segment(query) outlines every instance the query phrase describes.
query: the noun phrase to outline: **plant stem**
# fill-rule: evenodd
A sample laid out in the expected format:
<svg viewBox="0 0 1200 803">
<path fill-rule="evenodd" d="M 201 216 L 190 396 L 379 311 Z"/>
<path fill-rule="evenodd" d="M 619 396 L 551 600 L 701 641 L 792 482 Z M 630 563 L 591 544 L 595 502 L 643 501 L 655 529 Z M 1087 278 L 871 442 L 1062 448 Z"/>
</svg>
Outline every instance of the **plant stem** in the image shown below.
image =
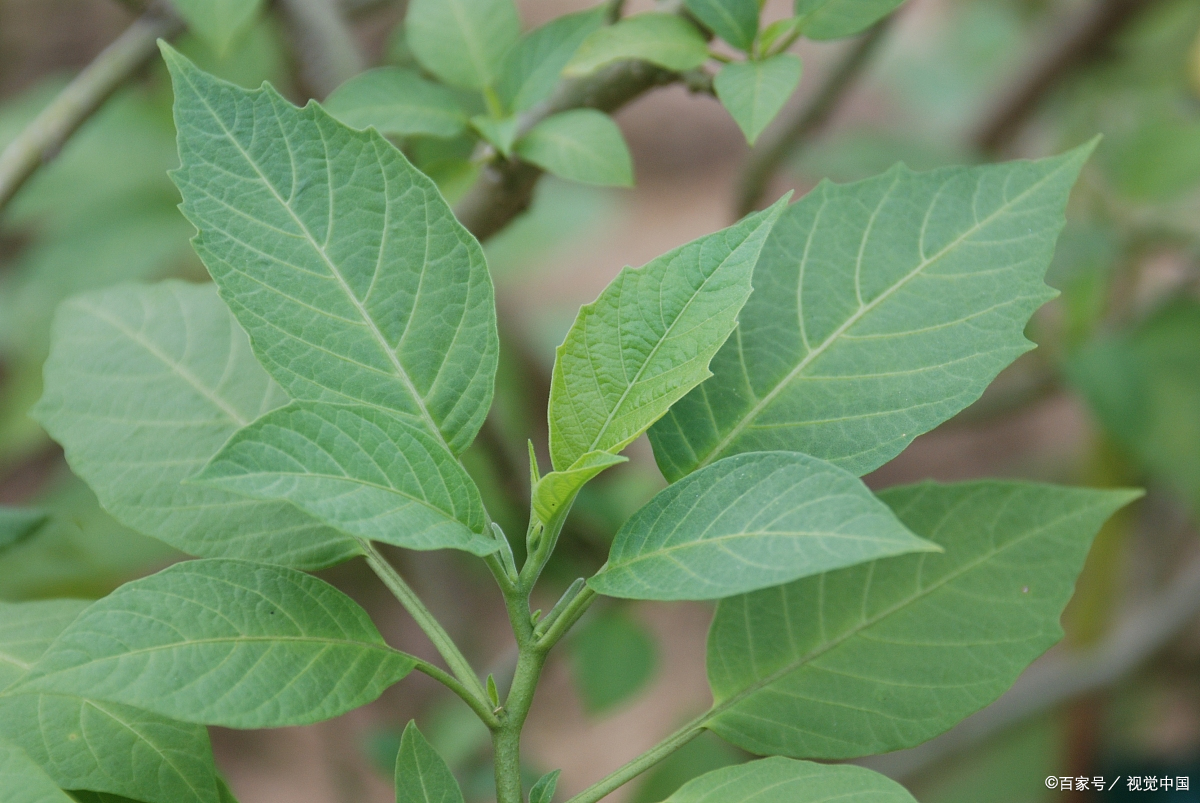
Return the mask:
<svg viewBox="0 0 1200 803">
<path fill-rule="evenodd" d="M 499 721 L 489 704 L 475 696 L 452 675 L 434 665 L 417 658 L 415 669 L 443 684 L 461 698 L 480 718 L 490 728 L 499 727 Z"/>
<path fill-rule="evenodd" d="M 736 204 L 736 217 L 740 218 L 760 207 L 770 181 L 783 162 L 793 156 L 803 143 L 830 118 L 842 99 L 864 70 L 890 26 L 893 15 L 884 18 L 852 44 L 843 59 L 835 68 L 810 102 L 778 125 L 772 138 L 759 144 L 751 153 L 741 177 Z"/>
<path fill-rule="evenodd" d="M 295 52 L 304 82 L 318 99 L 324 98 L 345 81 L 362 71 L 367 64 L 336 0 L 281 0 L 280 4 L 291 29 Z"/>
<path fill-rule="evenodd" d="M 707 711 L 667 737 L 657 745 L 570 799 L 566 803 L 595 803 L 632 779 L 655 765 L 699 735 L 708 716 Z"/>
<path fill-rule="evenodd" d="M 553 620 L 545 633 L 541 635 L 538 641 L 539 648 L 548 651 L 562 638 L 588 609 L 594 601 L 597 595 L 591 588 L 585 585 L 566 605 L 559 614 L 552 610 L 547 616 L 554 616 Z"/>
<path fill-rule="evenodd" d="M 124 83 L 157 53 L 157 39 L 173 37 L 183 29 L 183 23 L 168 7 L 157 5 L 133 23 L 70 82 L 55 99 L 34 118 L 0 154 L 0 211 L 8 204 L 23 185 L 42 166 L 51 161 L 74 132 Z"/>
<path fill-rule="evenodd" d="M 484 706 L 488 707 L 486 692 L 471 666 L 448 634 L 399 573 L 371 543 L 364 539 L 359 539 L 369 565 L 430 639 L 454 675 L 466 690 Z"/>
</svg>

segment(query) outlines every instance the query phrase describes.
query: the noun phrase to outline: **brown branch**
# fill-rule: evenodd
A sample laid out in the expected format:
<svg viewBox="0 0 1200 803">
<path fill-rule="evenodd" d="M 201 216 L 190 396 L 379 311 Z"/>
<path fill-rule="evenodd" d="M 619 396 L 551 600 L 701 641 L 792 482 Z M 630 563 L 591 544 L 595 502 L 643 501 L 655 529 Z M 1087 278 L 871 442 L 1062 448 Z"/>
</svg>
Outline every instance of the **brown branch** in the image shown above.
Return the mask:
<svg viewBox="0 0 1200 803">
<path fill-rule="evenodd" d="M 157 39 L 175 37 L 184 27 L 175 13 L 163 5 L 155 4 L 103 51 L 68 84 L 0 154 L 0 211 L 8 204 L 23 185 L 42 166 L 52 161 L 73 133 L 121 86 L 157 53 Z"/>
<path fill-rule="evenodd" d="M 345 81 L 363 71 L 366 63 L 355 37 L 346 20 L 341 4 L 334 0 L 280 0 L 280 7 L 291 34 L 294 54 L 299 64 L 301 77 L 306 88 L 318 99 L 323 99 Z"/>
<path fill-rule="evenodd" d="M 1000 154 L 1012 143 L 1048 94 L 1064 80 L 1081 68 L 1107 55 L 1114 38 L 1139 15 L 1155 5 L 1159 0 L 1095 0 L 1083 4 L 1078 14 L 1064 20 L 1049 37 L 1045 51 L 1031 59 L 1029 69 L 999 94 L 999 98 L 976 128 L 971 140 L 981 153 Z"/>
<path fill-rule="evenodd" d="M 834 69 L 809 103 L 795 110 L 793 114 L 774 127 L 776 133 L 753 150 L 742 173 L 735 209 L 738 218 L 761 207 L 770 180 L 782 164 L 796 153 L 809 137 L 828 121 L 850 89 L 861 75 L 889 28 L 893 15 L 883 19 L 852 44 L 840 63 Z"/>
</svg>

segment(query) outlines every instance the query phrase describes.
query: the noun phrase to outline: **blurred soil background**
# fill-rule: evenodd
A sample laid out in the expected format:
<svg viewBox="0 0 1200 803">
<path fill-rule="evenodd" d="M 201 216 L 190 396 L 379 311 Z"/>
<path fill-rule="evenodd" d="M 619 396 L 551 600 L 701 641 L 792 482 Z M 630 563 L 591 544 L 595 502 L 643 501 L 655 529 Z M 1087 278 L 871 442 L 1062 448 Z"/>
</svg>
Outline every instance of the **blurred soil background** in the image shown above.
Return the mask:
<svg viewBox="0 0 1200 803">
<path fill-rule="evenodd" d="M 1195 515 L 1200 506 L 1200 319 L 1196 315 L 1200 216 L 1200 4 L 1192 0 L 908 0 L 882 34 L 830 112 L 777 167 L 763 198 L 872 175 L 901 160 L 918 169 L 984 159 L 1047 155 L 1103 133 L 1107 136 L 1080 184 L 1050 280 L 1065 295 L 1039 312 L 1029 332 L 1043 347 L 1020 360 L 973 406 L 868 478 L 872 486 L 995 475 L 1094 485 L 1149 484 L 1149 497 L 1102 532 L 1067 618 L 1068 640 L 1029 671 L 1035 680 L 998 705 L 1001 713 L 926 750 L 884 758 L 874 765 L 901 778 L 924 803 L 1090 799 L 1045 789 L 1045 775 L 1189 774 L 1200 789 L 1200 634 Z M 128 98 L 120 98 L 71 142 L 35 197 L 0 227 L 0 383 L 0 502 L 54 498 L 78 511 L 74 527 L 43 534 L 0 562 L 0 598 L 98 593 L 175 558 L 169 551 L 108 521 L 24 411 L 36 396 L 50 310 L 64 295 L 115 281 L 175 275 L 201 280 L 204 271 L 185 245 L 189 227 L 172 210 L 169 93 L 159 66 L 150 66 Z M 618 192 L 544 179 L 530 212 L 487 244 L 498 292 L 504 353 L 497 412 L 475 467 L 485 491 L 519 532 L 522 510 L 503 510 L 509 487 L 523 474 L 525 432 L 544 437 L 544 395 L 553 352 L 580 304 L 591 301 L 624 264 L 635 265 L 733 221 L 750 149 L 717 100 L 677 86 L 650 92 L 616 115 L 634 155 L 637 188 Z M 701 604 L 613 604 L 599 609 L 549 665 L 526 733 L 531 775 L 562 767 L 560 790 L 570 795 L 643 750 L 708 704 L 703 646 L 711 608 Z M 243 803 L 363 803 L 392 800 L 388 771 L 403 723 L 416 715 L 475 801 L 488 799 L 487 735 L 461 703 L 415 673 L 369 708 L 317 726 L 269 731 L 214 731 L 217 760 Z M 121 33 L 134 17 L 115 0 L 0 0 L 0 143 L 69 76 Z M 408 553 L 395 558 L 473 660 L 502 672 L 510 660 L 507 622 L 486 571 L 455 554 Z M 644 439 L 631 447 L 632 461 L 579 501 L 562 557 L 547 578 L 544 609 L 575 575 L 599 564 L 616 525 L 663 484 Z M 1096 7 L 1136 7 L 1060 66 L 1003 143 L 985 143 L 978 132 Z M 312 92 L 287 47 L 289 27 L 268 21 L 225 64 L 227 74 L 255 83 L 269 77 L 298 102 Z M 432 660 L 433 649 L 364 566 L 354 562 L 323 573 L 370 609 L 388 641 Z M 746 757 L 707 736 L 613 800 L 659 801 L 694 773 Z M 799 45 L 805 73 L 799 90 L 765 141 L 807 109 L 859 41 Z M 375 3 L 351 17 L 367 64 L 394 61 L 402 3 Z M 519 4 L 526 28 L 591 4 L 578 0 L 528 0 Z M 110 226 L 106 184 L 135 186 L 144 210 Z M 1174 340 L 1153 340 L 1170 310 L 1188 322 Z M 1136 354 L 1145 345 L 1152 357 L 1106 363 L 1104 347 Z M 768 0 L 766 18 L 785 17 L 791 0 Z M 126 118 L 153 117 L 134 131 Z"/>
</svg>

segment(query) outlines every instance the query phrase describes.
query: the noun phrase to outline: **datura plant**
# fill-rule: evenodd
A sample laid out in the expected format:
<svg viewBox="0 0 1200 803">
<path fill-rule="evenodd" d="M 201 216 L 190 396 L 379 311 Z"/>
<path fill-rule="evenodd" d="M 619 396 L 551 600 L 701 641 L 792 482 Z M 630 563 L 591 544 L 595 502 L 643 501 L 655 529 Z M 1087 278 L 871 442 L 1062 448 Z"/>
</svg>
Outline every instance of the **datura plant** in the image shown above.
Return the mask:
<svg viewBox="0 0 1200 803">
<path fill-rule="evenodd" d="M 712 707 L 569 801 L 595 803 L 707 730 L 761 758 L 701 775 L 670 796 L 669 803 L 800 803 L 838 799 L 896 803 L 912 800 L 900 785 L 863 767 L 828 762 L 917 746 L 994 700 L 1061 635 L 1059 619 L 1098 527 L 1138 492 L 1073 488 L 1013 481 L 929 482 L 872 493 L 860 478 L 978 398 L 997 373 L 1030 347 L 1023 326 L 1054 293 L 1043 283 L 1070 191 L 1092 144 L 1047 159 L 913 172 L 902 165 L 858 183 L 821 185 L 620 274 L 575 320 L 556 354 L 549 397 L 549 464 L 530 456 L 531 498 L 522 554 L 491 516 L 461 459 L 489 413 L 499 352 L 493 285 L 483 252 L 432 182 L 375 128 L 352 129 L 314 102 L 298 109 L 268 85 L 251 92 L 212 77 L 164 44 L 173 85 L 180 166 L 173 175 L 213 284 L 127 284 L 76 297 L 59 308 L 37 417 L 114 517 L 193 556 L 89 604 L 63 599 L 0 607 L 0 798 L 18 803 L 123 799 L 153 803 L 221 803 L 234 798 L 214 766 L 206 726 L 268 728 L 316 723 L 369 703 L 416 669 L 450 688 L 491 731 L 498 803 L 551 803 L 557 771 L 523 788 L 520 739 L 546 659 L 597 598 L 715 601 L 706 657 Z M 481 676 L 378 547 L 463 550 L 484 563 L 497 584 L 518 650 L 511 683 Z M 622 525 L 599 572 L 577 580 L 548 612 L 531 612 L 531 597 L 578 493 L 645 432 L 668 485 Z M 435 644 L 442 662 L 424 661 L 387 644 L 365 609 L 311 572 L 363 557 Z M 757 50 L 736 71 L 719 73 L 717 91 L 756 134 L 764 99 L 741 88 L 769 72 L 799 73 L 786 57 L 716 1 L 686 4 L 722 36 Z M 396 799 L 402 803 L 461 803 L 464 796 L 448 766 L 414 724 L 407 726 L 396 758 Z M 584 38 L 566 72 L 646 53 L 637 42 L 667 42 L 687 21 L 675 15 L 638 15 Z M 476 63 L 457 54 L 441 67 L 461 84 L 486 84 Z M 418 30 L 455 4 L 419 4 Z M 430 37 L 417 36 L 437 63 L 448 51 Z M 840 30 L 836 1 L 819 23 Z"/>
</svg>

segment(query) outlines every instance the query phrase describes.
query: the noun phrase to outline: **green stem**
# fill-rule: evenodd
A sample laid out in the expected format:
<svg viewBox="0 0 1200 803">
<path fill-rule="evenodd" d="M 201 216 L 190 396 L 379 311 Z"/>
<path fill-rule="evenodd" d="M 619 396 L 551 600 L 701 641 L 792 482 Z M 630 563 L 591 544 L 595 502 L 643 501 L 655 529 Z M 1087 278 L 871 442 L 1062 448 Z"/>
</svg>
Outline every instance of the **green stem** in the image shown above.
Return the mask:
<svg viewBox="0 0 1200 803">
<path fill-rule="evenodd" d="M 709 716 L 707 712 L 688 723 L 655 746 L 604 778 L 568 800 L 567 803 L 595 803 L 664 759 L 699 735 L 703 730 L 703 724 Z"/>
<path fill-rule="evenodd" d="M 418 659 L 414 668 L 446 686 L 463 700 L 480 718 L 488 727 L 493 729 L 499 727 L 500 723 L 491 706 L 474 695 L 452 675 L 434 665 L 422 660 Z"/>
<path fill-rule="evenodd" d="M 588 609 L 594 601 L 597 595 L 591 588 L 585 585 L 574 597 L 570 599 L 558 614 L 553 609 L 546 617 L 552 620 L 546 631 L 538 638 L 537 647 L 542 650 L 549 651 L 571 628 Z"/>
<path fill-rule="evenodd" d="M 369 565 L 430 639 L 454 675 L 466 690 L 483 705 L 487 707 L 487 695 L 475 672 L 449 635 L 398 572 L 368 540 L 359 539 Z"/>
</svg>

